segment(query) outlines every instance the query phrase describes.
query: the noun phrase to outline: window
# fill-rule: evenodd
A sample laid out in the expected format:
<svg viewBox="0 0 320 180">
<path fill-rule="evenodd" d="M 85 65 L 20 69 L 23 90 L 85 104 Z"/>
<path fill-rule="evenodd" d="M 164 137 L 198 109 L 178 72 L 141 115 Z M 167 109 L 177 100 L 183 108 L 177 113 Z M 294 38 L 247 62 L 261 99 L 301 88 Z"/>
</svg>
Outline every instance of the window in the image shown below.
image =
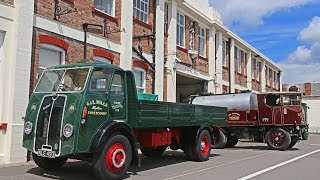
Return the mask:
<svg viewBox="0 0 320 180">
<path fill-rule="evenodd" d="M 252 58 L 251 69 L 251 73 L 252 79 L 256 79 L 256 59 Z"/>
<path fill-rule="evenodd" d="M 123 83 L 123 76 L 119 73 L 116 72 L 113 76 L 112 85 L 110 93 L 110 97 L 109 100 L 111 108 L 110 111 L 111 118 L 117 119 L 126 117 L 125 116 L 125 101 Z"/>
<path fill-rule="evenodd" d="M 266 65 L 265 68 L 265 79 L 268 81 L 266 82 L 268 86 L 270 84 L 269 75 L 269 69 Z"/>
<path fill-rule="evenodd" d="M 95 8 L 109 15 L 114 16 L 114 12 L 115 0 L 94 0 L 94 4 Z"/>
<path fill-rule="evenodd" d="M 272 87 L 273 87 L 273 71 L 270 67 L 269 69 L 269 82 L 270 82 L 269 86 Z"/>
<path fill-rule="evenodd" d="M 185 16 L 179 13 L 177 13 L 177 45 L 183 47 L 184 47 L 185 29 Z"/>
<path fill-rule="evenodd" d="M 5 59 L 4 60 L 5 56 L 4 45 L 5 33 L 4 33 L 0 31 L 0 88 L 1 86 L 0 91 L 0 110 L 2 109 L 3 99 L 3 89 L 4 91 L 3 84 L 4 86 L 3 81 L 4 83 L 3 76 L 3 66 Z M 0 112 L 0 116 L 1 118 L 1 114 Z"/>
<path fill-rule="evenodd" d="M 148 23 L 149 19 L 148 21 L 149 7 L 149 0 L 134 0 L 134 17 L 141 21 L 146 22 L 144 23 Z"/>
<path fill-rule="evenodd" d="M 107 69 L 95 69 L 92 73 L 92 75 L 90 83 L 90 88 L 89 86 L 90 91 L 102 92 L 105 93 L 107 91 L 111 75 L 113 73 L 112 69 L 111 71 Z"/>
<path fill-rule="evenodd" d="M 205 49 L 206 51 L 206 29 L 199 27 L 198 36 L 198 51 L 200 55 L 204 57 L 206 52 Z"/>
<path fill-rule="evenodd" d="M 225 40 L 223 40 L 222 47 L 222 60 L 223 66 L 227 66 L 226 62 L 227 54 L 227 41 Z"/>
<path fill-rule="evenodd" d="M 42 74 L 43 70 L 49 67 L 59 65 L 64 64 L 65 52 L 64 50 L 60 48 L 53 45 L 45 44 L 43 45 L 41 45 L 40 50 L 39 57 L 39 61 L 38 76 L 40 76 Z"/>
<path fill-rule="evenodd" d="M 223 85 L 222 94 L 228 94 L 229 92 L 229 87 L 225 85 Z"/>
<path fill-rule="evenodd" d="M 106 63 L 111 64 L 111 61 L 109 59 L 102 57 L 98 56 L 94 56 L 93 59 L 94 62 L 102 62 Z"/>
<path fill-rule="evenodd" d="M 169 24 L 169 15 L 168 14 L 169 10 L 168 12 L 169 8 L 168 3 L 165 3 L 164 12 L 164 33 L 168 33 L 168 29 L 169 25 L 168 22 Z"/>
<path fill-rule="evenodd" d="M 242 53 L 242 61 L 240 62 L 243 62 L 243 68 L 242 66 L 243 70 L 243 73 L 246 77 L 247 73 L 247 52 L 246 54 L 243 50 Z"/>
<path fill-rule="evenodd" d="M 273 87 L 276 88 L 277 82 L 277 74 L 275 70 L 274 72 L 274 76 L 273 74 L 274 82 Z"/>
<path fill-rule="evenodd" d="M 122 78 L 121 75 L 117 74 L 114 74 L 113 81 L 112 80 L 112 85 L 110 93 L 113 94 L 123 94 Z"/>
<path fill-rule="evenodd" d="M 260 63 L 257 59 L 256 61 L 256 80 L 260 81 L 260 74 L 261 72 L 260 73 L 261 65 L 261 61 Z"/>
<path fill-rule="evenodd" d="M 145 91 L 145 86 L 146 76 L 146 72 L 145 70 L 141 68 L 135 67 L 133 70 L 134 75 L 136 84 L 137 92 L 142 93 L 146 92 Z"/>
<path fill-rule="evenodd" d="M 235 47 L 235 51 L 236 49 L 235 54 L 235 55 L 237 71 L 239 73 L 241 73 L 241 50 L 239 48 Z"/>
</svg>

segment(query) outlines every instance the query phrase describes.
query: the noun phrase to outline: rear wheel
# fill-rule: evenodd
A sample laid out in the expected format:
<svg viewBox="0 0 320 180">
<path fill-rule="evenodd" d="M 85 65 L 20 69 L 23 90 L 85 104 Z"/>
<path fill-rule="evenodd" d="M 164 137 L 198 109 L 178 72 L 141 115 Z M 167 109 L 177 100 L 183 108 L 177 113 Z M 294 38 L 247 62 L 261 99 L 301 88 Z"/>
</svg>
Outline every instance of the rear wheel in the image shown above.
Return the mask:
<svg viewBox="0 0 320 180">
<path fill-rule="evenodd" d="M 97 155 L 96 159 L 94 163 L 94 170 L 96 174 L 99 178 L 103 180 L 108 179 L 113 180 L 117 179 L 121 179 L 125 174 L 130 165 L 132 157 L 132 153 L 131 146 L 129 141 L 125 136 L 118 134 L 119 135 L 114 135 L 112 136 L 106 141 L 105 146 L 102 147 Z"/>
<path fill-rule="evenodd" d="M 299 137 L 294 136 L 292 137 L 291 138 L 291 142 L 288 148 L 292 148 L 297 142 L 299 139 Z"/>
<path fill-rule="evenodd" d="M 150 157 L 160 157 L 163 153 L 166 150 L 167 146 L 163 146 L 154 148 L 146 147 L 141 147 L 141 149 L 140 149 L 143 155 Z"/>
<path fill-rule="evenodd" d="M 32 153 L 32 156 L 35 163 L 41 168 L 46 170 L 50 170 L 57 169 L 63 166 L 66 162 L 68 158 L 62 157 L 58 157 L 53 159 L 49 158 L 41 157 L 34 153 Z"/>
<path fill-rule="evenodd" d="M 220 131 L 216 131 L 212 134 L 214 134 L 212 145 L 212 148 L 220 149 L 225 148 L 227 141 L 226 135 L 221 131 L 219 130 Z"/>
<path fill-rule="evenodd" d="M 231 137 L 227 139 L 226 147 L 228 148 L 232 148 L 238 143 L 239 139 L 240 138 L 235 137 Z"/>
<path fill-rule="evenodd" d="M 280 150 L 284 150 L 288 149 L 291 143 L 291 138 L 289 133 L 283 129 L 281 128 L 273 128 L 269 130 L 266 135 L 266 141 L 268 145 L 271 149 Z"/>
<path fill-rule="evenodd" d="M 193 153 L 193 160 L 198 161 L 205 161 L 209 159 L 209 157 L 211 149 L 211 137 L 210 133 L 206 130 L 202 130 L 198 137 L 197 137 L 196 141 L 195 146 L 192 147 Z"/>
</svg>

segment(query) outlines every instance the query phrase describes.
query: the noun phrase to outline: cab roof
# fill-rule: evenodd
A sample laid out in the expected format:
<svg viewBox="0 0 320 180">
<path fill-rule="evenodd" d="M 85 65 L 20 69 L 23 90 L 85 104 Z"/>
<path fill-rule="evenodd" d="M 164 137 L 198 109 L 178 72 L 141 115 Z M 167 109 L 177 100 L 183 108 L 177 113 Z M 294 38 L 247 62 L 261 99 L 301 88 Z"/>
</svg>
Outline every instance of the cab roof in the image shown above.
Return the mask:
<svg viewBox="0 0 320 180">
<path fill-rule="evenodd" d="M 92 63 L 88 62 L 89 61 L 84 59 L 78 62 L 79 63 L 71 64 L 66 64 L 54 66 L 48 68 L 48 69 L 52 69 L 67 68 L 78 68 L 76 67 L 82 68 L 86 67 L 101 68 L 111 68 L 117 70 L 124 71 L 123 69 L 118 67 L 111 64 L 110 64 L 103 62 L 96 62 Z"/>
</svg>

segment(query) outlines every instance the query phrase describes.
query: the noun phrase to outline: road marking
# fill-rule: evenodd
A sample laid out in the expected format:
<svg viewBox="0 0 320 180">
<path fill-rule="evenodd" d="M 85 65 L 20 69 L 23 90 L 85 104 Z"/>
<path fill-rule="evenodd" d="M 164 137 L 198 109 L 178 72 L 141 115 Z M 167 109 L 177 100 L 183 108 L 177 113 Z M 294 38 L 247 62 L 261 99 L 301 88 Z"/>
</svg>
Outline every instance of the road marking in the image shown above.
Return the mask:
<svg viewBox="0 0 320 180">
<path fill-rule="evenodd" d="M 274 169 L 285 165 L 291 163 L 300 159 L 316 153 L 320 152 L 320 149 L 319 149 L 317 150 L 316 150 L 306 154 L 300 156 L 289 160 L 273 166 L 267 168 L 254 173 L 246 176 L 239 179 L 237 180 L 247 180 L 262 174 L 272 170 Z"/>
<path fill-rule="evenodd" d="M 320 146 L 320 144 L 309 144 L 312 146 Z"/>
<path fill-rule="evenodd" d="M 164 180 L 169 180 L 174 179 L 185 176 L 197 173 L 204 171 L 210 170 L 215 168 L 223 166 L 232 164 L 247 160 L 262 156 L 267 155 L 265 154 L 269 154 L 272 152 L 267 152 L 269 153 L 265 153 L 258 155 L 246 158 L 235 161 L 230 162 L 226 163 L 211 167 L 199 170 L 194 171 L 179 175 L 163 179 Z"/>
</svg>

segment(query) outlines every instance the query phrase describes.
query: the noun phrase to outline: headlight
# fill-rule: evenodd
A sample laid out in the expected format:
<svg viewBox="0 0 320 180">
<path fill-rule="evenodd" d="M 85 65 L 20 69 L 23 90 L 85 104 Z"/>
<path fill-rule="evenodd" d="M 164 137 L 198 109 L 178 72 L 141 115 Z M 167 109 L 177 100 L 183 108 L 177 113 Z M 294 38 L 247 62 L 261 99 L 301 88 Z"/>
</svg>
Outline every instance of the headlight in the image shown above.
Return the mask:
<svg viewBox="0 0 320 180">
<path fill-rule="evenodd" d="M 33 124 L 29 121 L 25 123 L 24 126 L 24 130 L 25 134 L 29 135 L 32 131 L 32 128 Z"/>
<path fill-rule="evenodd" d="M 67 138 L 71 137 L 71 136 L 73 133 L 73 126 L 70 124 L 66 124 L 63 129 L 63 135 Z"/>
</svg>

